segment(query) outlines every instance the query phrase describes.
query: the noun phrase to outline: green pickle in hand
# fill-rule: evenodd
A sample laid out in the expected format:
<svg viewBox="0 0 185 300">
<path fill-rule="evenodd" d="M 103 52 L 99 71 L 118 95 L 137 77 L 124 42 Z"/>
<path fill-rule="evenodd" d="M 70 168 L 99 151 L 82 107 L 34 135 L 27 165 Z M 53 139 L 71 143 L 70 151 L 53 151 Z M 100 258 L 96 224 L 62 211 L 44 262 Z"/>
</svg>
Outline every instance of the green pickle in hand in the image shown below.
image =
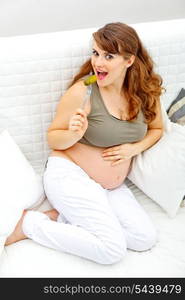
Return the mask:
<svg viewBox="0 0 185 300">
<path fill-rule="evenodd" d="M 92 75 L 90 76 L 86 79 L 84 80 L 84 84 L 87 86 L 92 84 L 97 81 L 97 79 L 96 75 Z"/>
</svg>

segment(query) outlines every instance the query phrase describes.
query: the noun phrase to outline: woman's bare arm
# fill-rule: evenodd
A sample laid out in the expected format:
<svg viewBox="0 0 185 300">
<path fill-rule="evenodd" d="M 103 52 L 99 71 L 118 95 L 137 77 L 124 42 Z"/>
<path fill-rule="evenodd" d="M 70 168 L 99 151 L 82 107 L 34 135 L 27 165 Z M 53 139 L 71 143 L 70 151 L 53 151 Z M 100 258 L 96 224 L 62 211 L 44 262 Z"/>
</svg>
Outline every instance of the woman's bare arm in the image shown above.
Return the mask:
<svg viewBox="0 0 185 300">
<path fill-rule="evenodd" d="M 72 117 L 76 114 L 82 115 L 82 118 L 85 117 L 85 112 L 81 111 L 82 112 L 77 113 L 79 107 L 81 107 L 86 90 L 86 88 L 82 81 L 75 84 L 70 88 L 69 88 L 61 99 L 58 105 L 55 117 L 49 128 L 47 133 L 48 143 L 51 149 L 58 150 L 64 150 L 70 147 L 80 140 L 82 136 L 82 132 L 78 130 L 73 126 L 70 127 L 70 121 Z"/>
<path fill-rule="evenodd" d="M 141 141 L 134 143 L 136 150 L 136 154 L 138 154 L 151 147 L 152 146 L 162 137 L 163 133 L 163 125 L 161 109 L 160 101 L 157 102 L 156 113 L 156 117 L 148 126 L 148 130 L 146 135 Z"/>
</svg>

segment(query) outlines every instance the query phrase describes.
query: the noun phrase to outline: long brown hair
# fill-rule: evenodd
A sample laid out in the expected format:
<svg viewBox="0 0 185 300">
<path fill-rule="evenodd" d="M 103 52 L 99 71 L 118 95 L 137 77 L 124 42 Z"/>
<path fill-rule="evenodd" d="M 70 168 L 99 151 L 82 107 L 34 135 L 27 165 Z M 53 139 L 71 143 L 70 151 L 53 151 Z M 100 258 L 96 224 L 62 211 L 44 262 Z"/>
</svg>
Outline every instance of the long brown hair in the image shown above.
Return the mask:
<svg viewBox="0 0 185 300">
<path fill-rule="evenodd" d="M 136 117 L 141 108 L 145 117 L 145 122 L 149 124 L 156 116 L 156 105 L 159 100 L 163 90 L 165 90 L 162 86 L 162 77 L 154 72 L 154 62 L 143 45 L 135 29 L 123 23 L 118 22 L 108 24 L 98 30 L 99 31 L 93 33 L 93 37 L 99 47 L 103 50 L 113 54 L 117 53 L 121 55 L 126 59 L 129 59 L 131 55 L 135 56 L 134 62 L 127 70 L 124 81 L 123 88 L 124 93 L 129 104 L 129 119 L 132 120 Z M 86 75 L 93 71 L 90 58 L 82 66 L 78 74 L 74 78 L 70 86 Z"/>
</svg>

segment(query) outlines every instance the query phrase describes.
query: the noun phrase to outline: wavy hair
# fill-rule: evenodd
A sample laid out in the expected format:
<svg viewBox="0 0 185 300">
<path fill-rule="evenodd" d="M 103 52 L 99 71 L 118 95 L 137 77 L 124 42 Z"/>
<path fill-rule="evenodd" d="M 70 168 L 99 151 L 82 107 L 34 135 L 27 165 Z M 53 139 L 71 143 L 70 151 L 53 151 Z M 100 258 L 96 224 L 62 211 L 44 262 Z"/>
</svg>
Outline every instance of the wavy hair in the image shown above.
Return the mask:
<svg viewBox="0 0 185 300">
<path fill-rule="evenodd" d="M 122 88 L 128 102 L 129 112 L 129 120 L 135 119 L 140 109 L 142 109 L 145 119 L 145 123 L 148 124 L 156 118 L 156 106 L 164 89 L 162 86 L 163 81 L 160 75 L 154 72 L 154 63 L 151 57 L 143 45 L 135 29 L 123 23 L 118 22 L 116 23 L 110 23 L 101 28 L 97 31 L 93 33 L 93 37 L 99 48 L 109 53 L 122 55 L 127 61 L 132 55 L 136 56 L 134 62 L 127 70 Z M 70 86 L 71 86 L 84 76 L 94 72 L 91 63 L 91 59 L 88 59 L 81 67 L 79 73 L 74 78 Z"/>
</svg>

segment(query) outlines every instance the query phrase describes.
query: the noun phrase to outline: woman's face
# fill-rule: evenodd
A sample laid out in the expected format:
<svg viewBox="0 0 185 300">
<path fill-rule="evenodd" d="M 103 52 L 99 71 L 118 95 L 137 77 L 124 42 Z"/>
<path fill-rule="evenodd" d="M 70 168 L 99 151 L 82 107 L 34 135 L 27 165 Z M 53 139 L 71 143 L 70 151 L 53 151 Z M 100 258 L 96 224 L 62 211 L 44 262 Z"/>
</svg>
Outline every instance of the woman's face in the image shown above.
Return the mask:
<svg viewBox="0 0 185 300">
<path fill-rule="evenodd" d="M 128 68 L 129 65 L 130 67 L 129 60 L 125 60 L 122 55 L 116 54 L 112 54 L 105 51 L 98 47 L 98 46 L 94 40 L 92 50 L 91 62 L 94 72 L 97 77 L 97 81 L 99 86 L 104 87 L 113 84 L 118 83 L 122 84 L 124 79 L 127 68 Z"/>
</svg>

